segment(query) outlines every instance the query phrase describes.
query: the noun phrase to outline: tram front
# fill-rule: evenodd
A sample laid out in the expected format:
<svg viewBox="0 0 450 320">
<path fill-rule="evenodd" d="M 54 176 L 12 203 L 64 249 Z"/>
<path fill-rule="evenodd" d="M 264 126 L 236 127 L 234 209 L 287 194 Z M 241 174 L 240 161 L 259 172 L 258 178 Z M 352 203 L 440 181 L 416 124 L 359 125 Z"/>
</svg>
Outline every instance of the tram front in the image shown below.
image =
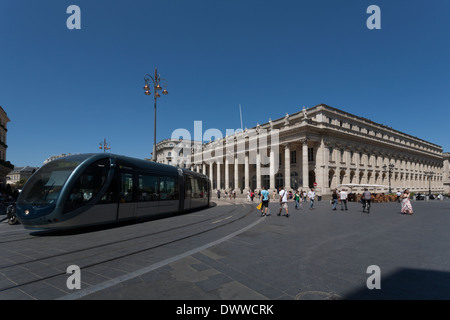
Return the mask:
<svg viewBox="0 0 450 320">
<path fill-rule="evenodd" d="M 68 226 L 63 222 L 72 216 L 67 209 L 73 205 L 77 199 L 74 199 L 72 193 L 75 188 L 81 192 L 81 188 L 80 183 L 88 184 L 92 184 L 99 180 L 97 176 L 100 174 L 101 181 L 95 184 L 104 184 L 110 168 L 110 160 L 106 158 L 99 159 L 100 155 L 86 154 L 70 156 L 51 161 L 35 172 L 25 185 L 17 201 L 17 217 L 26 229 L 51 229 L 58 226 Z M 98 192 L 100 188 L 96 188 L 96 190 L 84 190 L 86 194 L 80 194 L 80 198 L 77 202 L 85 203 L 94 198 L 93 192 Z M 98 168 L 103 172 L 98 172 Z M 98 165 L 99 161 L 102 165 Z"/>
</svg>

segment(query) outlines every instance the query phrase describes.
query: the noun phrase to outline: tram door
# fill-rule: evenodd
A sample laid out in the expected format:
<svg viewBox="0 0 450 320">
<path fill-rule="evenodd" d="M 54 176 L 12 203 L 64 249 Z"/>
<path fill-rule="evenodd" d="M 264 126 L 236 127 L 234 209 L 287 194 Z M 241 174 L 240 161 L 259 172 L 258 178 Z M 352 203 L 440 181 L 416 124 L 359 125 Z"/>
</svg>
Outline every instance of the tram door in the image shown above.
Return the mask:
<svg viewBox="0 0 450 320">
<path fill-rule="evenodd" d="M 134 201 L 134 193 L 135 187 L 134 185 L 133 172 L 121 171 L 120 174 L 120 195 L 119 200 L 118 219 L 122 219 L 131 218 L 135 217 L 135 207 L 136 205 Z"/>
</svg>

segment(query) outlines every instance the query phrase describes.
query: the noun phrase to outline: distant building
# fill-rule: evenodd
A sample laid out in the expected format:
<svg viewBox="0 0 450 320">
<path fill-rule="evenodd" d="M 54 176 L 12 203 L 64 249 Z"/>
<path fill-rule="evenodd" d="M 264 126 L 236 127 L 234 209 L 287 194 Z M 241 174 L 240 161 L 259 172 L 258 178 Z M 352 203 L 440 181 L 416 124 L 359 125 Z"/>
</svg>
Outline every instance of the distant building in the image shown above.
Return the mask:
<svg viewBox="0 0 450 320">
<path fill-rule="evenodd" d="M 26 167 L 18 167 L 14 168 L 14 170 L 7 174 L 6 179 L 6 183 L 9 184 L 15 184 L 21 180 L 22 179 L 26 179 L 26 180 L 35 172 L 40 168 L 36 167 L 24 166 Z"/>
<path fill-rule="evenodd" d="M 283 187 L 289 190 L 308 190 L 314 186 L 318 194 L 330 195 L 335 188 L 349 187 L 354 192 L 361 192 L 365 186 L 370 186 L 372 191 L 378 193 L 408 189 L 412 192 L 428 192 L 437 193 L 450 191 L 449 153 L 444 153 L 441 146 L 396 130 L 392 128 L 323 104 L 314 107 L 297 112 L 252 128 L 205 144 L 192 155 L 191 161 L 188 165 L 191 169 L 209 176 L 213 190 L 218 188 L 223 189 L 259 190 L 263 187 L 273 190 Z"/>
<path fill-rule="evenodd" d="M 156 149 L 157 157 L 157 162 L 170 165 L 177 166 L 184 168 L 189 167 L 190 169 L 190 156 L 193 150 L 192 149 L 197 147 L 201 148 L 203 142 L 195 141 L 188 141 L 184 142 L 183 140 L 175 139 L 166 139 L 157 143 Z M 189 150 L 189 163 L 183 162 L 183 153 L 187 150 Z"/>
<path fill-rule="evenodd" d="M 15 167 L 9 163 L 6 159 L 6 151 L 8 147 L 6 143 L 7 143 L 7 124 L 10 120 L 7 115 L 3 108 L 0 105 L 0 183 L 6 186 L 6 175 Z"/>
<path fill-rule="evenodd" d="M 443 154 L 443 176 L 444 192 L 446 193 L 450 193 L 450 153 L 446 152 L 444 153 Z"/>
</svg>

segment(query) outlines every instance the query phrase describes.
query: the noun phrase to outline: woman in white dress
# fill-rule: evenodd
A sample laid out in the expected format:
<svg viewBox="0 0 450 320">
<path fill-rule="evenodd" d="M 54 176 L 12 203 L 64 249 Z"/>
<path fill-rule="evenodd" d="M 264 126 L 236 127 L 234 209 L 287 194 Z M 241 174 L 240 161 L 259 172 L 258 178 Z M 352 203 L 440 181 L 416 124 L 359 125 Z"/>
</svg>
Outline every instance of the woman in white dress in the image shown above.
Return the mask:
<svg viewBox="0 0 450 320">
<path fill-rule="evenodd" d="M 412 215 L 413 213 L 413 209 L 409 199 L 410 197 L 409 189 L 406 189 L 403 193 L 401 197 L 402 197 L 402 201 L 401 212 L 403 214 L 408 214 Z"/>
</svg>

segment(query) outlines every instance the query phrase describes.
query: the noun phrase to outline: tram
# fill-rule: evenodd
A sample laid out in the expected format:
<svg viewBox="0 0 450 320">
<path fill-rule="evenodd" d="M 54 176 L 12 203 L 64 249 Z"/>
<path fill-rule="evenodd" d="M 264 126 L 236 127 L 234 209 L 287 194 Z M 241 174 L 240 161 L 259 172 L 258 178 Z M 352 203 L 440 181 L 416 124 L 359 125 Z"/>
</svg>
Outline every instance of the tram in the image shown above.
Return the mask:
<svg viewBox="0 0 450 320">
<path fill-rule="evenodd" d="M 209 206 L 211 185 L 209 179 L 204 175 L 192 171 L 163 164 L 111 154 L 83 154 L 69 156 L 51 161 L 35 172 L 25 185 L 17 201 L 17 217 L 26 229 L 67 229 L 105 224 L 128 220 L 147 219 L 160 214 L 181 213 Z"/>
</svg>

